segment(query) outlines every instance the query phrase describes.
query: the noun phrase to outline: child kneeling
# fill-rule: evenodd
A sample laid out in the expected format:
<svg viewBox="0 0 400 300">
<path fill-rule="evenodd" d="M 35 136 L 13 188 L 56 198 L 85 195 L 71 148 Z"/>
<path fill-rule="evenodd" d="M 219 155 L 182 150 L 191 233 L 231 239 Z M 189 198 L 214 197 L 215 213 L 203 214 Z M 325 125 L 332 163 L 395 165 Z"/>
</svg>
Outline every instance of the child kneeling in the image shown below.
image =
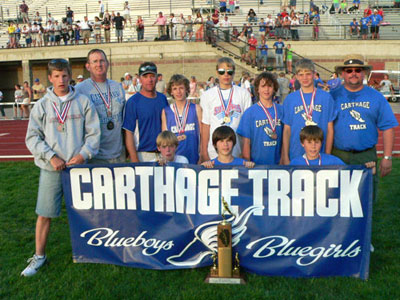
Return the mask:
<svg viewBox="0 0 400 300">
<path fill-rule="evenodd" d="M 154 161 L 157 161 L 160 165 L 164 165 L 168 162 L 172 162 L 188 164 L 189 162 L 187 158 L 183 156 L 179 155 L 175 155 L 176 150 L 179 142 L 175 134 L 170 131 L 166 130 L 160 133 L 157 137 L 156 142 L 159 153 L 158 158 Z"/>
</svg>

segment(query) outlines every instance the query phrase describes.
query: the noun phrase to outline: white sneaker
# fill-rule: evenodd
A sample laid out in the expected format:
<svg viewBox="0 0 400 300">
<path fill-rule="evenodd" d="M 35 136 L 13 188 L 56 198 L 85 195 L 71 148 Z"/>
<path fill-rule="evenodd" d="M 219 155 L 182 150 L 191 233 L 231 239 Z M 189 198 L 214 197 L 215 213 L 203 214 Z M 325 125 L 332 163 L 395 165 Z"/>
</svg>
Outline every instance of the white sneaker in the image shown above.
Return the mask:
<svg viewBox="0 0 400 300">
<path fill-rule="evenodd" d="M 42 258 L 40 258 L 35 254 L 30 258 L 26 261 L 30 264 L 21 272 L 21 276 L 26 276 L 26 277 L 35 275 L 37 273 L 38 269 L 42 267 L 46 262 L 47 261 L 47 257 L 45 256 Z"/>
</svg>

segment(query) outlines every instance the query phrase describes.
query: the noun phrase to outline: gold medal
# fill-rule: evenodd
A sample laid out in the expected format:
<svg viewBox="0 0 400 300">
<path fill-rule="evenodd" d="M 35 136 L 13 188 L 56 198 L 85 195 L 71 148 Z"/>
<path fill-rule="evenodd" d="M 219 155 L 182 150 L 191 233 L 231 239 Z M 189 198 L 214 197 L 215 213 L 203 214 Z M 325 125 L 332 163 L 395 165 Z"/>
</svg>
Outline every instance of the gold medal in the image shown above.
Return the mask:
<svg viewBox="0 0 400 300">
<path fill-rule="evenodd" d="M 230 123 L 231 122 L 231 118 L 229 116 L 225 116 L 223 120 L 225 124 L 226 123 Z"/>
<path fill-rule="evenodd" d="M 272 139 L 276 140 L 278 137 L 276 133 L 275 132 L 273 133 L 270 135 L 269 135 L 271 139 Z"/>
<path fill-rule="evenodd" d="M 63 132 L 64 131 L 64 127 L 63 124 L 59 124 L 57 127 L 57 129 L 59 132 Z"/>
<path fill-rule="evenodd" d="M 177 136 L 178 141 L 182 141 L 186 139 L 186 135 L 184 134 L 180 135 Z"/>
<path fill-rule="evenodd" d="M 308 126 L 312 126 L 312 125 L 316 126 L 318 124 L 316 123 L 311 119 L 307 119 L 309 120 L 306 120 L 305 125 Z"/>
</svg>

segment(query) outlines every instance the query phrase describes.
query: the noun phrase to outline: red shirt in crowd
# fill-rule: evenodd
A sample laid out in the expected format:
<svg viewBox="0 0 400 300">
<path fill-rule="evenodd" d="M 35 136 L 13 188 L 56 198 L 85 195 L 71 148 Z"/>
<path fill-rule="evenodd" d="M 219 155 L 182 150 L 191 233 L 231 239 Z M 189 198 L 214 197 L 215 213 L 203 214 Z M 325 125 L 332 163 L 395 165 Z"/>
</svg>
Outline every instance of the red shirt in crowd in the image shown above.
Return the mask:
<svg viewBox="0 0 400 300">
<path fill-rule="evenodd" d="M 257 39 L 255 37 L 251 37 L 248 41 L 249 45 L 249 50 L 256 50 L 257 43 Z"/>
</svg>

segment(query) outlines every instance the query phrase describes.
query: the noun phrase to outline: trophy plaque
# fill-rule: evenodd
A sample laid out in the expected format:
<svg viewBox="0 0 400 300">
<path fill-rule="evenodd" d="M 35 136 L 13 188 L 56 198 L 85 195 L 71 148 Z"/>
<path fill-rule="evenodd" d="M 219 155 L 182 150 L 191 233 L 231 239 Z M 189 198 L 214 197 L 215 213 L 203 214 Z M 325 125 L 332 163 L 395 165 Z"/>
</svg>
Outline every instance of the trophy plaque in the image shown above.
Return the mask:
<svg viewBox="0 0 400 300">
<path fill-rule="evenodd" d="M 209 283 L 222 284 L 245 284 L 245 281 L 243 277 L 240 273 L 239 255 L 236 251 L 234 266 L 232 260 L 232 226 L 230 222 L 226 220 L 225 216 L 225 212 L 227 212 L 231 215 L 235 217 L 235 216 L 230 210 L 226 202 L 222 199 L 223 209 L 222 215 L 223 221 L 217 225 L 217 231 L 218 251 L 212 254 L 213 264 L 209 274 L 205 280 L 205 282 Z"/>
</svg>

